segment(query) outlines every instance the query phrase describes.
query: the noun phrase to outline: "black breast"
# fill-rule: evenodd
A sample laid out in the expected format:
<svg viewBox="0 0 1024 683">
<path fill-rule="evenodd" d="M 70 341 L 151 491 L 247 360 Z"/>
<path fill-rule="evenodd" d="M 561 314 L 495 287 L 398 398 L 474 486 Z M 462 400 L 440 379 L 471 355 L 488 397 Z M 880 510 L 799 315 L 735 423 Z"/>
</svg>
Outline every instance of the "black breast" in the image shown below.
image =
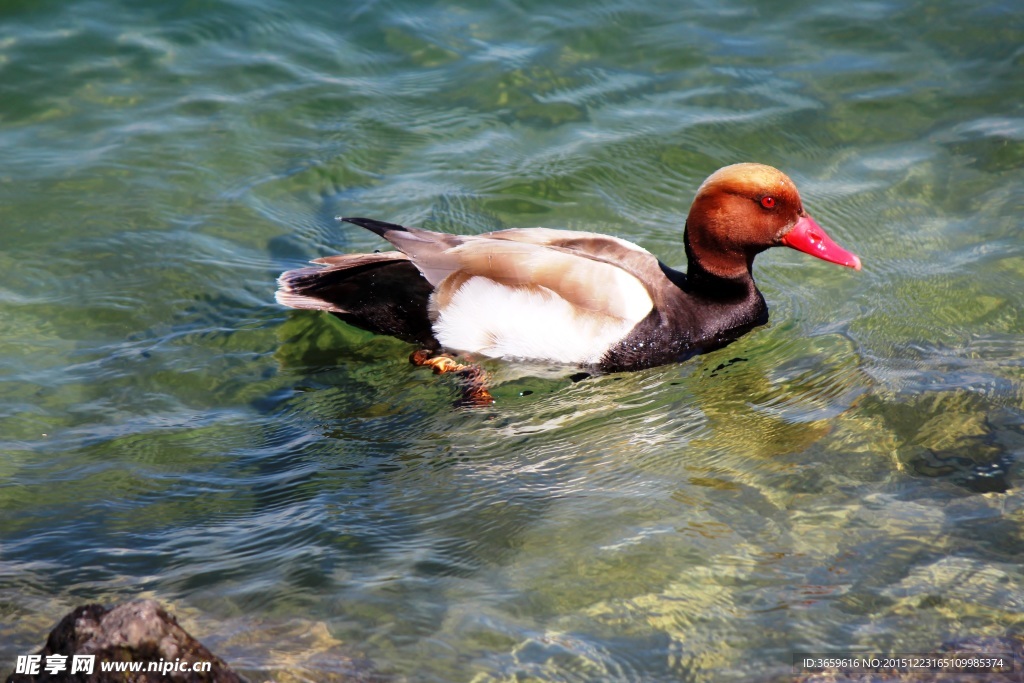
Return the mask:
<svg viewBox="0 0 1024 683">
<path fill-rule="evenodd" d="M 671 285 L 659 288 L 654 297 L 654 308 L 627 336 L 608 351 L 598 365 L 605 372 L 636 370 L 684 360 L 694 355 L 723 347 L 752 329 L 768 322 L 767 304 L 750 277 L 735 280 L 713 277 L 689 278 L 684 274 L 662 265 L 662 270 Z"/>
</svg>

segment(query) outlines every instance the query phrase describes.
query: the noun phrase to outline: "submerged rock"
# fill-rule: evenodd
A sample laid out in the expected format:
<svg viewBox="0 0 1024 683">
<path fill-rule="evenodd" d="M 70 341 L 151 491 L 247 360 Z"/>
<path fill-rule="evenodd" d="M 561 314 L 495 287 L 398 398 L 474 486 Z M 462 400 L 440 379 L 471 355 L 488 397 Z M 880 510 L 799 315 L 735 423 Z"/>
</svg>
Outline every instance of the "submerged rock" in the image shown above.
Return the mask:
<svg viewBox="0 0 1024 683">
<path fill-rule="evenodd" d="M 51 632 L 43 649 L 35 655 L 21 658 L 15 670 L 7 679 L 7 683 L 75 682 L 80 683 L 246 683 L 244 679 L 180 627 L 174 618 L 153 600 L 137 600 L 116 605 L 109 609 L 97 604 L 81 606 L 63 618 Z"/>
</svg>

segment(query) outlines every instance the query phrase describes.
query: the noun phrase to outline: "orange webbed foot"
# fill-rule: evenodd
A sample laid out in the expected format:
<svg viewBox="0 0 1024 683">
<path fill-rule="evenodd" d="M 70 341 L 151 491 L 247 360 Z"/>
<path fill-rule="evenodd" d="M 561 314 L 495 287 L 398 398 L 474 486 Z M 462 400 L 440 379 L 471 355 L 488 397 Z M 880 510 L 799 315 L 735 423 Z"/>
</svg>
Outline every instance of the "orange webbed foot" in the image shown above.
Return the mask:
<svg viewBox="0 0 1024 683">
<path fill-rule="evenodd" d="M 479 407 L 492 404 L 494 399 L 487 389 L 487 382 L 488 378 L 485 371 L 479 366 L 474 364 L 462 364 L 446 354 L 435 355 L 430 350 L 420 349 L 410 355 L 410 362 L 421 367 L 430 367 L 435 374 L 457 373 L 463 381 L 459 383 L 463 399 L 459 401 L 460 405 Z"/>
</svg>

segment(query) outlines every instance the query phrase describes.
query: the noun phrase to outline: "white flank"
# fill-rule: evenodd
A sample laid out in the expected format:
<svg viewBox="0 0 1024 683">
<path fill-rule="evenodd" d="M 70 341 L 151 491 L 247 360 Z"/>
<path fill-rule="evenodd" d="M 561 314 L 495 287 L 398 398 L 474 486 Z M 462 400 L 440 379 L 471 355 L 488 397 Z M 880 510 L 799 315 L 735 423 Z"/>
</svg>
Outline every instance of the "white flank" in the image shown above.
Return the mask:
<svg viewBox="0 0 1024 683">
<path fill-rule="evenodd" d="M 589 364 L 599 362 L 603 355 L 649 313 L 652 307 L 650 296 L 639 280 L 623 271 L 617 271 L 610 286 L 618 289 L 628 303 L 626 317 L 617 317 L 604 313 L 585 310 L 571 304 L 547 288 L 537 287 L 505 286 L 483 277 L 471 277 L 457 291 L 443 310 L 439 310 L 433 326 L 436 338 L 447 348 L 495 357 L 535 359 L 571 364 Z"/>
</svg>

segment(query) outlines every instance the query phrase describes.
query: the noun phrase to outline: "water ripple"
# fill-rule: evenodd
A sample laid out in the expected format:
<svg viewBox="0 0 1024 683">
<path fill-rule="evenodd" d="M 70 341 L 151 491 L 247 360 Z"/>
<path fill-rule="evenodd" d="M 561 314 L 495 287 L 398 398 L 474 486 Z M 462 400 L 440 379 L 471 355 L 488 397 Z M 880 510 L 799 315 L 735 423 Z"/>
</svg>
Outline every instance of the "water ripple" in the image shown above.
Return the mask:
<svg viewBox="0 0 1024 683">
<path fill-rule="evenodd" d="M 955 629 L 1004 626 L 1024 593 L 1013 571 L 1024 549 L 1014 460 L 1022 450 L 1021 295 L 1021 30 L 1011 4 L 906 6 L 887 1 L 848 6 L 606 1 L 554 7 L 535 1 L 424 5 L 406 1 L 352 4 L 214 1 L 203 7 L 97 2 L 5 3 L 0 41 L 3 232 L 0 363 L 2 561 L 0 565 L 0 663 L 38 647 L 38 635 L 75 604 L 150 594 L 188 615 L 258 678 L 348 676 L 349 648 L 365 651 L 387 675 L 414 680 L 748 680 L 777 668 L 796 645 L 837 651 L 933 642 Z M 700 182 L 719 166 L 738 161 L 771 162 L 795 178 L 808 209 L 835 239 L 865 260 L 860 274 L 784 249 L 759 255 L 755 276 L 771 308 L 771 321 L 721 350 L 669 367 L 576 380 L 574 369 L 486 361 L 497 403 L 480 411 L 455 408 L 458 386 L 407 363 L 410 346 L 272 303 L 277 273 L 319 255 L 382 247 L 374 235 L 337 226 L 335 215 L 361 214 L 464 233 L 537 225 L 616 233 L 682 265 L 682 220 Z M 971 475 L 1000 468 L 1005 491 L 978 489 Z"/>
</svg>

